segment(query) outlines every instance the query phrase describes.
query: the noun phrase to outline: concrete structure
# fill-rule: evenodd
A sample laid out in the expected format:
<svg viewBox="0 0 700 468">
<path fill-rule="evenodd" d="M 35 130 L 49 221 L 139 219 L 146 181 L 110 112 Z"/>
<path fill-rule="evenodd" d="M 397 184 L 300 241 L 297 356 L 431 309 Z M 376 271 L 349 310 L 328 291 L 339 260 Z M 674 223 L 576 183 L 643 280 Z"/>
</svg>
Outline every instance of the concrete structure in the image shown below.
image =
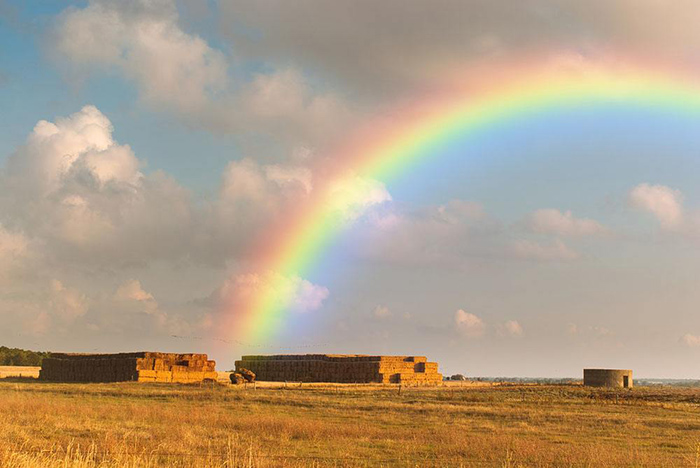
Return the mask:
<svg viewBox="0 0 700 468">
<path fill-rule="evenodd" d="M 414 384 L 434 384 L 442 382 L 442 375 L 438 373 L 438 363 L 428 362 L 425 356 L 385 356 L 308 354 L 306 355 L 259 355 L 245 356 L 235 363 L 237 371 L 243 368 L 253 371 L 259 381 L 333 382 L 338 383 L 391 383 Z"/>
<path fill-rule="evenodd" d="M 150 382 L 177 382 L 181 383 L 200 382 L 204 380 L 217 380 L 218 375 L 215 369 L 215 361 L 208 360 L 206 354 L 183 354 L 148 352 L 136 352 L 132 353 L 106 354 L 85 354 L 53 353 L 48 357 L 43 359 L 39 378 L 43 380 L 65 382 L 112 382 L 127 381 Z"/>
<path fill-rule="evenodd" d="M 633 375 L 632 370 L 620 369 L 584 369 L 583 382 L 585 386 L 617 388 L 633 388 Z"/>
</svg>

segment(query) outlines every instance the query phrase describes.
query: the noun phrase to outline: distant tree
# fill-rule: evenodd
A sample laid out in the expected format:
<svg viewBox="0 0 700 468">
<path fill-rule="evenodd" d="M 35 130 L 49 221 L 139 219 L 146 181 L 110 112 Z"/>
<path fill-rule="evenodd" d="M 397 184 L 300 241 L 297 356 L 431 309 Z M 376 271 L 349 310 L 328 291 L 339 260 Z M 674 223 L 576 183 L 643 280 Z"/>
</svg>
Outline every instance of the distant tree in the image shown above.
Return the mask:
<svg viewBox="0 0 700 468">
<path fill-rule="evenodd" d="M 450 380 L 457 381 L 462 381 L 466 380 L 466 377 L 464 375 L 460 374 L 455 374 L 450 377 Z"/>
<path fill-rule="evenodd" d="M 9 366 L 40 366 L 43 358 L 48 356 L 49 352 L 39 352 L 15 348 L 11 348 L 3 346 L 0 346 L 0 365 Z"/>
</svg>

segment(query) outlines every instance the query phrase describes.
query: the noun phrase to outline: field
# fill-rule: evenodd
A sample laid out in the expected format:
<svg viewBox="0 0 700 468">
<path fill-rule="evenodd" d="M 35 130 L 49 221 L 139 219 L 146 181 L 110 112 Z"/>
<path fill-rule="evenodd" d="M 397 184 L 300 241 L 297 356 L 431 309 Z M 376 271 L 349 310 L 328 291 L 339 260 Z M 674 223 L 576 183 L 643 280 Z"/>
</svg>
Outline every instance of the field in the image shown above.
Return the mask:
<svg viewBox="0 0 700 468">
<path fill-rule="evenodd" d="M 13 377 L 25 377 L 38 378 L 41 367 L 37 366 L 32 367 L 28 366 L 0 366 L 0 379 L 4 378 Z"/>
<path fill-rule="evenodd" d="M 575 386 L 515 385 L 509 386 L 448 386 L 436 388 L 406 388 L 357 385 L 277 385 L 239 386 L 118 383 L 114 384 L 53 384 L 11 379 L 0 380 L 0 467 L 216 467 L 387 466 L 569 466 L 573 467 L 640 466 L 700 466 L 700 389 L 641 387 L 628 391 L 596 390 Z"/>
</svg>

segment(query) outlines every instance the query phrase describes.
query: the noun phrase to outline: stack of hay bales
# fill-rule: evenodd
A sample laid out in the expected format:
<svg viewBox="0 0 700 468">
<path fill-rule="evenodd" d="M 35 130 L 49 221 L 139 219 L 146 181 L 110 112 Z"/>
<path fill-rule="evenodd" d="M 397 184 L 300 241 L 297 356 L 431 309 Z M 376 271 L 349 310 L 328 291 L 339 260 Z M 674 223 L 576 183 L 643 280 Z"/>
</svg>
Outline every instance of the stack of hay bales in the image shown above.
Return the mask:
<svg viewBox="0 0 700 468">
<path fill-rule="evenodd" d="M 352 355 L 308 354 L 306 355 L 249 355 L 236 362 L 236 369 L 247 368 L 256 374 L 257 380 L 264 381 L 336 382 L 341 383 L 390 383 L 413 384 L 435 384 L 442 381 L 442 376 L 438 371 L 438 363 L 428 362 L 425 356 L 382 356 Z"/>
<path fill-rule="evenodd" d="M 54 353 L 43 360 L 39 379 L 50 381 L 73 382 L 111 382 L 128 381 L 151 382 L 177 382 L 181 383 L 200 382 L 206 379 L 216 380 L 215 361 L 208 360 L 206 354 L 181 354 L 150 352 L 136 352 L 132 353 L 106 354 L 88 354 Z"/>
</svg>

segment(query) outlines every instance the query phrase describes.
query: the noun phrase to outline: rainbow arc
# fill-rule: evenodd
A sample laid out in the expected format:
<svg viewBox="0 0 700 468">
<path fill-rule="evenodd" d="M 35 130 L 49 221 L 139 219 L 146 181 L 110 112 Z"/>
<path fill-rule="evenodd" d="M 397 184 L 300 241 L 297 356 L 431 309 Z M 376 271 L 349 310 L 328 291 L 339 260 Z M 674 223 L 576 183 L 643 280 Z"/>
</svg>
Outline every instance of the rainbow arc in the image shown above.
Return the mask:
<svg viewBox="0 0 700 468">
<path fill-rule="evenodd" d="M 557 114 L 568 110 L 591 109 L 603 112 L 612 108 L 638 108 L 686 114 L 694 118 L 700 115 L 700 84 L 681 74 L 656 70 L 591 68 L 579 71 L 516 67 L 510 70 L 451 94 L 449 99 L 433 99 L 400 113 L 402 117 L 392 124 L 378 124 L 379 130 L 362 132 L 348 141 L 354 142 L 339 149 L 331 159 L 332 165 L 319 168 L 318 173 L 323 173 L 323 183 L 317 182 L 311 197 L 303 207 L 287 215 L 255 249 L 254 267 L 257 272 L 272 272 L 267 282 L 260 283 L 242 303 L 225 305 L 237 316 L 235 329 L 249 340 L 258 341 L 268 339 L 280 330 L 292 307 L 285 292 L 289 278 L 303 278 L 314 268 L 348 224 L 340 207 L 354 206 L 362 194 L 351 190 L 337 190 L 337 185 L 353 178 L 373 179 L 386 183 L 408 175 L 415 164 L 429 158 L 440 159 L 440 147 L 453 140 L 468 142 L 470 136 L 503 123 L 515 123 L 538 115 Z"/>
</svg>

